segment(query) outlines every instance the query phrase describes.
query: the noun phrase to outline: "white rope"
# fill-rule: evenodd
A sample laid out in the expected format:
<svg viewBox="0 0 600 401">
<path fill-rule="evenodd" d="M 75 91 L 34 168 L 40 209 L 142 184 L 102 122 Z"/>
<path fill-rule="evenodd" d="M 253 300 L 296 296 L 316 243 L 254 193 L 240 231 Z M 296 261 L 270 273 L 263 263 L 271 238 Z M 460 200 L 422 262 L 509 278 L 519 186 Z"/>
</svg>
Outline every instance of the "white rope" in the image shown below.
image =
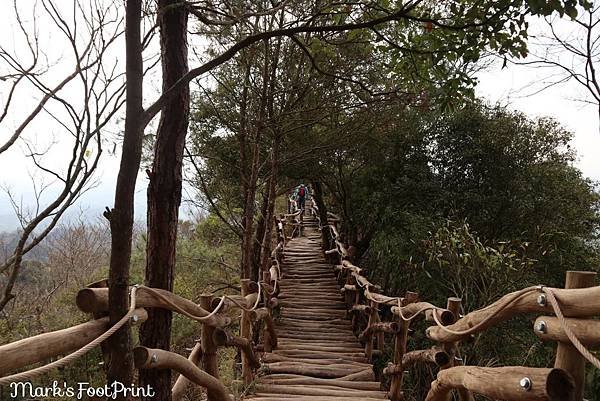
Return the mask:
<svg viewBox="0 0 600 401">
<path fill-rule="evenodd" d="M 134 313 L 136 300 L 136 292 L 139 287 L 137 286 L 133 286 L 130 292 L 130 307 L 127 313 L 114 325 L 104 333 L 83 347 L 76 351 L 58 360 L 43 366 L 19 373 L 0 378 L 0 386 L 4 386 L 14 382 L 30 381 L 54 369 L 60 368 L 64 367 L 75 360 L 79 358 L 100 344 L 107 339 L 118 330 L 126 324 Z"/>
<path fill-rule="evenodd" d="M 542 290 L 547 296 L 548 300 L 549 300 L 554 312 L 559 320 L 562 328 L 574 347 L 579 351 L 581 355 L 597 368 L 600 369 L 600 360 L 593 355 L 581 342 L 576 336 L 568 325 L 558 302 L 552 289 L 543 286 Z"/>
<path fill-rule="evenodd" d="M 128 311 L 118 322 L 105 332 L 78 350 L 60 359 L 49 364 L 19 373 L 0 378 L 0 387 L 14 382 L 25 381 L 30 381 L 55 369 L 64 367 L 85 354 L 103 342 L 118 330 L 125 325 L 134 313 L 136 306 L 136 293 L 140 290 L 144 290 L 152 294 L 164 302 L 178 312 L 196 321 L 205 321 L 215 316 L 222 307 L 227 299 L 242 309 L 249 312 L 255 310 L 261 302 L 263 289 L 259 282 L 257 299 L 252 307 L 248 308 L 237 301 L 226 295 L 222 296 L 219 303 L 212 312 L 204 316 L 195 315 L 186 311 L 175 304 L 161 293 L 149 287 L 138 285 L 132 287 L 130 293 L 130 307 Z"/>
</svg>

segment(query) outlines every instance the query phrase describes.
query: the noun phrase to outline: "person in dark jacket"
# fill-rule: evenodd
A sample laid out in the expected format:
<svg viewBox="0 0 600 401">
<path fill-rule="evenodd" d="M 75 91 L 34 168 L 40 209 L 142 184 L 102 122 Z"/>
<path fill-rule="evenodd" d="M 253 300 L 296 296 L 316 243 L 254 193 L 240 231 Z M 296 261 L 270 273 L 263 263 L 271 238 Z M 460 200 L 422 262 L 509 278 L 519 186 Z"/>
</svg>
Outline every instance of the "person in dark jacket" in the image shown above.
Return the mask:
<svg viewBox="0 0 600 401">
<path fill-rule="evenodd" d="M 301 184 L 298 189 L 297 194 L 297 201 L 298 209 L 302 211 L 303 214 L 304 212 L 305 206 L 305 202 L 307 195 L 307 188 L 303 185 L 305 184 Z"/>
</svg>

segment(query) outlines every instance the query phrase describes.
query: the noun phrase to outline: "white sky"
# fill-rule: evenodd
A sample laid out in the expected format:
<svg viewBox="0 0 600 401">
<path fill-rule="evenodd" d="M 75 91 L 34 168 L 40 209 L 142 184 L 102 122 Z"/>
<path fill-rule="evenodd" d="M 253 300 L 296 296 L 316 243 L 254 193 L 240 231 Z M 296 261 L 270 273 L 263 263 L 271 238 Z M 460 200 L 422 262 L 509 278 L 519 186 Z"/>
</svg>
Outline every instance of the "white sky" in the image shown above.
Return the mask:
<svg viewBox="0 0 600 401">
<path fill-rule="evenodd" d="M 523 96 L 540 86 L 535 84 L 544 79 L 549 71 L 510 65 L 502 71 L 498 65 L 479 75 L 480 83 L 476 90 L 477 95 L 485 98 L 492 103 L 499 102 L 512 108 L 520 110 L 533 117 L 540 116 L 553 116 L 576 134 L 573 144 L 579 155 L 578 166 L 586 176 L 600 181 L 600 160 L 597 155 L 600 148 L 600 126 L 595 108 L 571 100 L 575 98 L 581 98 L 585 95 L 577 85 L 568 83 L 528 97 Z M 96 175 L 98 185 L 87 192 L 79 202 L 79 208 L 87 209 L 89 214 L 99 216 L 104 207 L 112 205 L 119 161 L 118 155 L 110 155 L 105 151 Z M 9 187 L 26 203 L 31 202 L 33 190 L 29 173 L 35 170 L 31 164 L 26 162 L 22 154 L 24 145 L 20 144 L 0 156 L 0 185 Z M 53 140 L 60 142 L 60 134 L 57 126 L 52 124 L 49 118 L 43 118 L 26 133 L 28 138 L 48 143 Z M 14 227 L 16 220 L 9 218 L 13 213 L 5 193 L 0 192 L 0 231 Z M 140 171 L 136 199 L 136 217 L 143 220 L 145 213 L 145 192 L 147 184 L 145 173 Z M 55 48 L 58 34 L 49 30 L 44 30 L 45 51 L 50 55 L 63 54 L 63 49 Z M 14 25 L 3 22 L 0 26 L 0 44 L 4 46 L 14 43 Z M 68 149 L 57 147 L 55 152 L 47 158 L 49 164 L 64 162 L 62 154 Z M 0 3 L 0 15 L 11 15 L 12 2 L 3 0 Z M 148 85 L 149 99 L 153 99 L 157 86 L 157 80 L 153 79 Z M 4 143 L 10 132 L 0 125 L 0 143 Z M 19 101 L 25 110 L 29 99 L 23 96 Z M 115 51 L 123 51 L 123 44 L 119 43 Z M 113 132 L 120 129 L 118 124 L 111 128 Z M 0 81 L 0 92 L 5 88 Z M 0 103 L 5 94 L 0 93 Z M 18 2 L 23 5 L 29 0 Z M 60 61 L 54 67 L 60 67 Z M 56 74 L 61 73 L 60 68 Z"/>
<path fill-rule="evenodd" d="M 509 63 L 503 70 L 498 63 L 478 76 L 480 82 L 476 90 L 477 95 L 485 98 L 492 103 L 499 103 L 524 112 L 532 117 L 552 116 L 574 134 L 573 146 L 579 155 L 577 165 L 584 175 L 595 180 L 600 180 L 600 124 L 597 107 L 581 101 L 590 99 L 590 95 L 579 84 L 572 80 L 536 93 L 550 82 L 555 82 L 558 75 L 563 76 L 561 70 L 519 65 Z M 544 47 L 536 46 L 537 42 L 548 42 L 542 37 L 548 34 L 548 25 L 541 18 L 530 18 L 530 49 L 533 53 L 544 54 Z M 554 24 L 556 32 L 562 37 L 580 38 L 581 34 L 570 21 L 561 20 Z M 557 54 L 563 64 L 579 66 L 578 61 L 573 61 L 571 56 L 564 51 Z M 531 61 L 530 57 L 524 61 Z"/>
<path fill-rule="evenodd" d="M 548 89 L 541 93 L 531 96 L 525 96 L 533 87 L 531 83 L 539 82 L 545 77 L 531 68 L 519 66 L 512 66 L 503 70 L 495 68 L 480 75 L 480 83 L 476 89 L 476 94 L 487 99 L 493 103 L 499 103 L 524 112 L 532 117 L 550 116 L 556 118 L 564 126 L 574 133 L 574 139 L 572 144 L 579 156 L 576 164 L 585 175 L 595 180 L 600 180 L 600 128 L 596 107 L 576 101 L 582 94 L 577 85 L 568 84 Z"/>
</svg>

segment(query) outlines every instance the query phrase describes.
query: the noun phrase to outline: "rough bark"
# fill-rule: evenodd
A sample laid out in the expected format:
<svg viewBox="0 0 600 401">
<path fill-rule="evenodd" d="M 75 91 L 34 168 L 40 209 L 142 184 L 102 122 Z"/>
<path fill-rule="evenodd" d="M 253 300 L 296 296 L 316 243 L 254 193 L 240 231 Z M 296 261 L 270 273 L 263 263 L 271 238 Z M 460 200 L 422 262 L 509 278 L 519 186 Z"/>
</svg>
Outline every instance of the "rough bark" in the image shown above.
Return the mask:
<svg viewBox="0 0 600 401">
<path fill-rule="evenodd" d="M 243 221 L 243 231 L 241 261 L 241 278 L 252 278 L 252 268 L 254 248 L 254 224 L 255 204 L 258 176 L 260 164 L 260 142 L 265 126 L 265 122 L 267 102 L 267 92 L 269 79 L 268 68 L 269 63 L 268 50 L 268 42 L 265 42 L 265 56 L 263 68 L 263 77 L 261 94 L 254 131 L 254 135 L 252 142 L 252 156 L 250 168 L 250 174 L 245 176 L 246 180 L 246 186 Z M 243 156 L 244 149 L 242 146 L 241 151 Z M 244 176 L 242 176 L 242 183 L 244 180 Z"/>
<path fill-rule="evenodd" d="M 270 183 L 271 179 L 270 177 L 268 186 L 264 192 L 262 202 L 260 215 L 258 217 L 255 234 L 255 238 L 253 254 L 253 262 L 251 278 L 253 281 L 258 282 L 260 277 L 261 256 L 262 252 L 263 240 L 267 227 L 271 222 L 268 215 L 269 200 L 270 194 Z"/>
<path fill-rule="evenodd" d="M 250 64 L 247 64 L 245 71 L 244 85 L 242 91 L 242 96 L 240 108 L 240 131 L 237 136 L 239 144 L 240 154 L 239 168 L 243 205 L 244 209 L 248 203 L 249 191 L 249 178 L 247 175 L 248 168 L 247 163 L 248 156 L 247 155 L 248 117 L 249 90 Z M 249 255 L 246 254 L 244 246 L 246 246 L 247 230 L 248 225 L 247 220 L 247 209 L 242 217 L 242 243 L 240 269 L 240 278 L 249 278 L 249 272 L 245 272 L 245 265 Z"/>
<path fill-rule="evenodd" d="M 111 239 L 111 251 L 109 279 L 110 283 L 109 296 L 110 323 L 114 324 L 127 312 L 129 305 L 129 273 L 134 212 L 134 197 L 136 181 L 141 159 L 143 131 L 141 120 L 143 110 L 142 104 L 143 65 L 140 29 L 141 25 L 141 0 L 128 0 L 126 4 L 126 77 L 127 82 L 126 93 L 127 99 L 123 147 L 116 187 L 114 208 L 104 214 L 110 219 Z M 109 344 L 111 352 L 107 375 L 107 382 L 119 381 L 123 383 L 131 383 L 133 379 L 133 360 L 131 352 L 131 342 L 129 324 L 125 325 L 109 338 Z M 128 398 L 120 396 L 121 400 Z"/>
<path fill-rule="evenodd" d="M 265 217 L 266 224 L 263 235 L 256 238 L 261 243 L 259 255 L 258 254 L 259 265 L 258 269 L 263 272 L 268 271 L 270 266 L 272 235 L 274 210 L 275 206 L 279 159 L 281 136 L 278 127 L 272 127 L 273 135 L 273 147 L 271 153 L 271 174 L 268 183 L 267 195 L 268 200 Z M 271 65 L 268 87 L 267 102 L 267 110 L 268 118 L 272 123 L 275 119 L 275 109 L 274 105 L 275 89 L 281 46 L 281 38 L 278 37 L 273 56 L 273 61 Z M 279 18 L 279 26 L 283 26 L 284 16 L 282 12 Z"/>
<path fill-rule="evenodd" d="M 253 249 L 254 233 L 254 220 L 253 222 L 255 207 L 254 205 L 256 189 L 253 183 L 257 180 L 250 178 L 251 183 L 248 188 L 246 200 L 244 205 L 243 228 L 243 233 L 241 255 L 241 278 L 251 278 L 252 274 Z M 254 170 L 258 168 L 258 163 L 253 162 L 251 167 L 252 171 L 251 176 L 255 176 Z M 253 159 L 257 160 L 257 150 Z"/>
<path fill-rule="evenodd" d="M 267 222 L 262 240 L 260 260 L 261 270 L 264 271 L 268 271 L 271 263 L 271 255 L 272 233 L 274 222 L 273 218 L 274 214 L 276 196 L 279 155 L 279 149 L 280 137 L 278 134 L 275 138 L 271 163 L 271 176 L 269 182 L 269 187 L 268 204 L 266 212 L 266 220 Z"/>
<path fill-rule="evenodd" d="M 185 141 L 189 118 L 189 88 L 185 85 L 176 96 L 171 97 L 162 110 L 156 140 L 152 170 L 149 174 L 150 182 L 148 188 L 148 235 L 146 273 L 145 280 L 148 286 L 172 291 L 175 260 L 178 213 L 181 200 L 182 180 L 182 165 Z M 178 4 L 177 0 L 158 0 L 163 82 L 163 90 L 170 88 L 183 76 L 188 72 L 187 55 L 187 28 L 188 16 L 185 8 L 172 5 Z M 140 331 L 140 340 L 145 347 L 169 350 L 172 312 L 161 309 L 154 309 L 149 311 L 149 318 Z M 155 400 L 167 401 L 171 399 L 171 370 L 150 370 L 140 371 L 140 385 L 152 385 L 156 392 Z"/>
</svg>

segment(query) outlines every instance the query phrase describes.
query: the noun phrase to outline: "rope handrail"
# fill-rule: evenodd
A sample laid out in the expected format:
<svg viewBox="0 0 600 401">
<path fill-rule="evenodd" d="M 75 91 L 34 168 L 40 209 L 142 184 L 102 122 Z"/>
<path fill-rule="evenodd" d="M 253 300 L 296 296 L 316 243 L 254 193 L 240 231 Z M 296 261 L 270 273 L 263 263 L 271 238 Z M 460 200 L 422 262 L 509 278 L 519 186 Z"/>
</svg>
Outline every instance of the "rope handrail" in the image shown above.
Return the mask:
<svg viewBox="0 0 600 401">
<path fill-rule="evenodd" d="M 244 311 L 249 312 L 255 311 L 258 307 L 263 298 L 262 293 L 264 291 L 263 282 L 258 282 L 258 294 L 252 307 L 249 308 L 228 295 L 221 296 L 219 304 L 208 314 L 204 316 L 196 315 L 188 312 L 174 303 L 162 294 L 154 289 L 143 285 L 135 285 L 131 287 L 130 294 L 130 306 L 127 313 L 116 323 L 113 326 L 81 348 L 60 359 L 39 367 L 22 372 L 0 378 L 0 386 L 8 385 L 13 382 L 32 380 L 55 369 L 64 367 L 85 354 L 103 342 L 118 330 L 126 324 L 129 319 L 133 316 L 136 306 L 137 292 L 141 290 L 149 293 L 156 297 L 171 307 L 175 311 L 193 320 L 201 322 L 210 319 L 220 311 L 227 300 L 234 304 Z"/>
<path fill-rule="evenodd" d="M 257 311 L 262 301 L 268 307 L 267 300 L 278 293 L 278 283 L 281 276 L 281 271 L 279 260 L 280 254 L 284 247 L 284 241 L 279 240 L 274 252 L 274 277 L 270 280 L 274 281 L 272 288 L 269 282 L 259 281 L 255 299 L 253 305 L 249 306 L 241 300 L 226 294 L 220 296 L 218 304 L 209 312 L 203 308 L 198 309 L 198 313 L 205 312 L 201 315 L 187 311 L 162 293 L 153 288 L 136 284 L 130 288 L 129 308 L 125 315 L 105 331 L 75 351 L 57 360 L 38 367 L 14 374 L 0 377 L 0 387 L 18 381 L 30 381 L 55 369 L 65 367 L 105 341 L 125 325 L 131 319 L 135 312 L 138 299 L 139 291 L 145 291 L 163 303 L 160 307 L 167 307 L 195 321 L 204 322 L 211 319 L 224 309 L 226 303 L 231 303 L 247 313 Z M 287 223 L 283 218 L 280 222 L 276 220 L 277 228 Z M 301 211 L 284 217 L 297 217 Z"/>
<path fill-rule="evenodd" d="M 600 360 L 593 355 L 581 342 L 572 331 L 565 319 L 553 289 L 547 287 L 543 287 L 542 290 L 546 295 L 561 325 L 561 327 L 573 345 L 583 357 L 598 369 L 600 369 Z"/>
<path fill-rule="evenodd" d="M 19 373 L 0 378 L 0 387 L 14 382 L 25 381 L 30 381 L 55 369 L 64 367 L 85 354 L 100 344 L 107 339 L 113 334 L 127 323 L 135 311 L 136 297 L 136 293 L 140 286 L 133 286 L 130 292 L 130 307 L 127 313 L 121 319 L 105 332 L 78 350 L 60 359 L 45 365 Z"/>
<path fill-rule="evenodd" d="M 483 330 L 486 325 L 512 306 L 523 297 L 533 292 L 541 292 L 545 294 L 549 301 L 553 311 L 560 323 L 561 328 L 569 340 L 582 356 L 594 366 L 600 370 L 600 360 L 591 353 L 582 343 L 568 325 L 555 294 L 555 289 L 539 285 L 527 287 L 507 295 L 510 296 L 499 305 L 495 303 L 481 308 L 475 312 L 481 312 L 494 309 L 492 313 L 488 315 L 474 325 L 464 330 L 454 330 L 447 327 L 440 319 L 437 313 L 433 313 L 433 321 L 438 328 L 444 332 L 457 336 L 467 336 Z M 402 310 L 402 297 L 387 297 L 383 300 L 372 295 L 370 287 L 376 287 L 360 274 L 361 269 L 345 259 L 347 253 L 343 244 L 338 240 L 339 233 L 335 224 L 328 224 L 337 247 L 324 253 L 330 254 L 336 250 L 342 260 L 341 267 L 342 271 L 347 270 L 363 293 L 366 299 L 374 303 L 388 305 L 396 303 L 398 311 L 398 316 L 405 322 L 409 322 L 415 319 L 420 314 L 431 310 L 437 312 L 446 310 L 435 306 L 425 306 L 414 312 L 409 316 L 405 316 Z"/>
<path fill-rule="evenodd" d="M 392 297 L 393 300 L 386 300 L 386 302 L 381 302 L 375 297 L 371 296 L 370 286 L 376 286 L 371 283 L 365 278 L 353 269 L 354 268 L 361 270 L 359 267 L 354 265 L 346 260 L 344 260 L 341 267 L 350 270 L 356 282 L 363 291 L 366 298 L 370 301 L 380 304 L 389 304 L 391 301 L 397 303 L 399 314 L 402 320 L 408 322 L 413 320 L 420 314 L 430 310 L 437 311 L 443 311 L 446 309 L 440 307 L 432 306 L 423 307 L 409 317 L 404 316 L 402 312 L 401 297 Z M 464 331 L 456 331 L 449 329 L 440 321 L 438 316 L 434 313 L 433 316 L 435 324 L 442 330 L 455 335 L 468 335 L 476 332 L 485 324 L 497 316 L 497 314 L 505 309 L 509 306 L 516 300 L 525 294 L 530 292 L 539 290 L 539 286 L 532 286 L 519 291 L 507 302 L 498 310 L 493 314 L 489 315 L 483 320 L 476 325 Z M 340 247 L 344 249 L 343 244 L 336 240 Z M 489 305 L 479 310 L 485 310 L 491 306 Z M 360 281 L 359 277 L 365 279 Z M 336 227 L 332 225 L 330 227 Z"/>
<path fill-rule="evenodd" d="M 299 210 L 293 213 L 285 214 L 282 215 L 286 218 L 291 217 L 295 217 L 299 215 L 300 215 L 301 211 L 302 210 Z"/>
<path fill-rule="evenodd" d="M 495 318 L 496 318 L 499 313 L 505 310 L 510 306 L 517 300 L 526 294 L 539 290 L 539 286 L 532 286 L 523 289 L 514 293 L 513 294 L 509 301 L 502 304 L 499 309 L 482 320 L 475 325 L 466 330 L 460 331 L 451 330 L 437 320 L 437 317 L 434 318 L 437 326 L 442 330 L 450 334 L 461 336 L 469 335 L 480 331 L 483 326 L 490 321 Z M 485 310 L 490 307 L 488 306 L 480 309 L 480 311 Z"/>
<path fill-rule="evenodd" d="M 473 326 L 465 330 L 458 331 L 447 328 L 440 320 L 437 314 L 433 313 L 433 319 L 435 323 L 442 331 L 458 336 L 465 336 L 478 332 L 489 322 L 495 318 L 502 312 L 507 309 L 519 299 L 528 293 L 542 291 L 547 295 L 554 312 L 559 319 L 561 327 L 575 348 L 591 363 L 600 370 L 600 361 L 585 347 L 568 326 L 557 300 L 552 289 L 548 287 L 539 286 L 531 286 L 510 294 L 511 298 L 503 303 L 500 307 Z M 422 307 L 407 318 L 402 312 L 401 297 L 394 297 L 398 307 L 398 314 L 403 321 L 408 322 L 412 321 L 419 315 L 429 310 L 438 311 L 444 311 L 444 308 L 433 306 Z M 367 285 L 361 284 L 359 280 L 356 280 L 357 284 L 364 289 L 365 297 L 369 300 L 381 304 L 388 304 L 389 302 L 380 302 L 377 298 L 372 297 Z M 493 305 L 488 305 L 478 310 L 479 311 L 489 310 Z M 353 272 L 352 276 L 361 276 L 357 273 Z"/>
</svg>

